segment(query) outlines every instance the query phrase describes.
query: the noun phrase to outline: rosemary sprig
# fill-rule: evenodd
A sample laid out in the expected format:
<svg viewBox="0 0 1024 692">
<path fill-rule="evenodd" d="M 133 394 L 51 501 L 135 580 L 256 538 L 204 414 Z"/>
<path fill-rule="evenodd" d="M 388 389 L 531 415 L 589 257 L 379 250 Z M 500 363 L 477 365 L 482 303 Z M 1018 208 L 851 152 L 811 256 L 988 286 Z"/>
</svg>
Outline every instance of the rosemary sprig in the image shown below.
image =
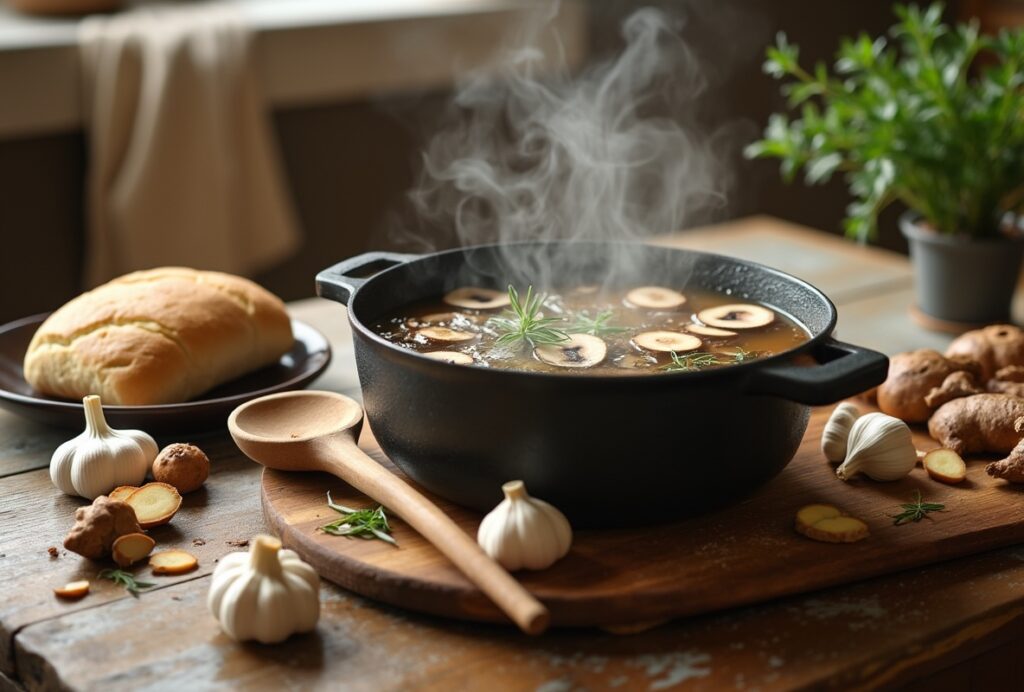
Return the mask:
<svg viewBox="0 0 1024 692">
<path fill-rule="evenodd" d="M 616 315 L 613 310 L 608 309 L 599 312 L 592 317 L 585 311 L 575 314 L 564 330 L 569 333 L 581 333 L 590 334 L 595 336 L 610 335 L 626 332 L 629 328 L 614 326 L 607 323 Z"/>
<path fill-rule="evenodd" d="M 679 354 L 673 351 L 670 355 L 672 362 L 662 367 L 663 370 L 673 372 L 698 370 L 702 368 L 717 365 L 735 364 L 749 359 L 753 354 L 745 349 L 738 348 L 736 352 L 731 354 L 718 353 L 698 352 Z"/>
<path fill-rule="evenodd" d="M 356 537 L 369 540 L 375 538 L 391 544 L 397 547 L 397 543 L 390 533 L 391 529 L 383 506 L 379 505 L 374 509 L 367 509 L 359 510 L 334 503 L 328 491 L 327 496 L 327 506 L 345 516 L 321 527 L 324 532 L 333 535 L 348 537 Z"/>
<path fill-rule="evenodd" d="M 940 503 L 933 503 L 923 502 L 920 491 L 915 489 L 915 498 L 913 502 L 899 505 L 904 511 L 897 515 L 890 515 L 894 520 L 894 525 L 898 525 L 909 522 L 917 522 L 926 518 L 931 519 L 929 513 L 934 512 L 945 511 L 945 505 Z"/>
<path fill-rule="evenodd" d="M 510 302 L 510 310 L 503 315 L 491 318 L 488 323 L 499 335 L 495 342 L 496 346 L 512 346 L 521 347 L 526 344 L 533 348 L 540 344 L 554 344 L 569 340 L 568 334 L 552 325 L 562 320 L 556 317 L 546 318 L 540 316 L 541 309 L 547 298 L 547 294 L 534 294 L 532 286 L 528 287 L 525 297 L 521 300 L 518 291 L 510 284 L 508 291 Z"/>
<path fill-rule="evenodd" d="M 110 580 L 124 587 L 132 596 L 137 598 L 141 590 L 154 587 L 155 583 L 137 581 L 132 573 L 118 569 L 104 569 L 97 574 L 98 578 Z"/>
</svg>

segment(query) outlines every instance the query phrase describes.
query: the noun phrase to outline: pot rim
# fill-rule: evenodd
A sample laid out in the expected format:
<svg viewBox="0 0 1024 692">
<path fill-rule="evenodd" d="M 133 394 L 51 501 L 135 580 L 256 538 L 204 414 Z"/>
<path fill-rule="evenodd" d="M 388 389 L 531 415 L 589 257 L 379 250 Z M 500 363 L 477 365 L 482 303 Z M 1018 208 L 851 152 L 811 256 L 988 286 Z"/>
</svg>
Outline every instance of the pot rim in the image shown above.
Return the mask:
<svg viewBox="0 0 1024 692">
<path fill-rule="evenodd" d="M 830 337 L 835 328 L 838 318 L 836 306 L 825 293 L 807 281 L 761 263 L 716 253 L 644 243 L 621 241 L 583 241 L 594 245 L 621 246 L 641 246 L 667 252 L 708 257 L 716 261 L 725 260 L 749 266 L 804 288 L 821 300 L 828 309 L 828 325 L 816 334 L 799 319 L 769 303 L 764 303 L 774 310 L 786 315 L 810 334 L 810 338 L 801 344 L 779 353 L 726 367 L 703 370 L 611 375 L 518 370 L 446 363 L 386 340 L 355 316 L 360 295 L 365 287 L 393 271 L 398 271 L 409 265 L 439 257 L 502 247 L 564 244 L 578 241 L 524 241 L 513 243 L 497 243 L 468 246 L 420 255 L 414 259 L 382 270 L 367 279 L 364 285 L 357 288 L 348 303 L 348 319 L 354 330 L 367 339 L 428 368 L 450 372 L 453 366 L 469 376 L 488 376 L 571 382 L 587 386 L 631 382 L 674 382 L 682 378 L 697 380 L 735 377 L 772 364 L 790 360 L 794 357 L 813 350 Z"/>
<path fill-rule="evenodd" d="M 901 232 L 908 240 L 959 247 L 987 245 L 1001 245 L 1016 244 L 1024 242 L 1024 231 L 1013 234 L 1007 234 L 997 237 L 988 237 L 978 238 L 965 233 L 948 234 L 923 227 L 920 222 L 924 219 L 922 214 L 912 209 L 908 209 L 899 215 L 899 225 Z"/>
</svg>

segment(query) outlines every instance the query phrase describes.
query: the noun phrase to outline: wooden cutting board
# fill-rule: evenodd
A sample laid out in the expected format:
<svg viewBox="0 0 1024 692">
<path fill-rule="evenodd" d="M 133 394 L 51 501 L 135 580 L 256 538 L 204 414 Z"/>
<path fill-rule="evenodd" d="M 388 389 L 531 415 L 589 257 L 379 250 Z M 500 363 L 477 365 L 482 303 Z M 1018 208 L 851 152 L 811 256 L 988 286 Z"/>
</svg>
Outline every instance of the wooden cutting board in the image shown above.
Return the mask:
<svg viewBox="0 0 1024 692">
<path fill-rule="evenodd" d="M 1024 489 L 988 477 L 984 472 L 985 459 L 969 462 L 968 479 L 956 487 L 932 481 L 920 466 L 900 482 L 880 483 L 861 478 L 847 484 L 837 479 L 819 449 L 820 433 L 832 407 L 814 410 L 803 444 L 787 469 L 752 498 L 710 515 L 644 529 L 577 532 L 570 555 L 545 571 L 516 573 L 523 584 L 551 609 L 553 625 L 572 626 L 648 623 L 765 601 L 975 553 L 1024 541 Z M 503 615 L 441 555 L 398 518 L 391 521 L 398 549 L 378 540 L 349 539 L 325 534 L 318 527 L 339 517 L 325 505 L 328 489 L 337 503 L 363 508 L 375 504 L 339 480 L 324 474 L 290 474 L 266 469 L 262 483 L 264 515 L 275 531 L 325 578 L 364 596 L 413 610 L 461 619 L 507 622 Z M 794 515 L 801 506 L 812 503 L 831 503 L 868 523 L 872 536 L 858 543 L 836 545 L 811 541 L 793 531 Z M 926 501 L 945 503 L 947 510 L 920 522 L 895 526 L 890 516 L 899 512 L 899 504 L 911 501 L 917 489 Z M 482 515 L 434 498 L 470 535 L 475 535 Z M 366 431 L 360 441 L 364 449 L 398 473 Z M 919 450 L 938 446 L 922 431 L 914 431 Z"/>
</svg>

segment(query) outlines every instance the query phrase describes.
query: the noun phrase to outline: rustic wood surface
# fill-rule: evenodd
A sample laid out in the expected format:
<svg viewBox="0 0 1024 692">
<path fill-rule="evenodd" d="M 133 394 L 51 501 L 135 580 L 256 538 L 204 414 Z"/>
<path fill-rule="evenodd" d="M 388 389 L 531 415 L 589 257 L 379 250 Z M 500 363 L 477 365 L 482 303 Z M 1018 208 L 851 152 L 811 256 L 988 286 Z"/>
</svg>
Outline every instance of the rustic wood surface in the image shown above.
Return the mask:
<svg viewBox="0 0 1024 692">
<path fill-rule="evenodd" d="M 0 413 L 0 580 L 6 587 L 0 595 L 0 690 L 20 684 L 32 689 L 454 689 L 691 689 L 695 690 L 889 687 L 915 681 L 914 690 L 1011 689 L 1018 683 L 1024 618 L 1024 549 L 1009 548 L 720 614 L 679 620 L 631 636 L 590 629 L 560 630 L 532 639 L 508 627 L 454 622 L 380 605 L 327 583 L 322 587 L 323 615 L 317 631 L 276 647 L 237 645 L 222 635 L 205 608 L 208 572 L 218 558 L 235 548 L 224 543 L 266 529 L 261 516 L 258 467 L 244 460 L 224 437 L 196 440 L 209 451 L 215 468 L 203 501 L 191 501 L 157 539 L 167 546 L 186 546 L 199 537 L 200 571 L 175 579 L 153 578 L 160 585 L 135 600 L 103 583 L 78 604 L 56 603 L 48 589 L 99 567 L 65 554 L 51 560 L 45 548 L 61 543 L 76 503 L 55 493 L 45 469 L 51 451 L 67 434 L 40 429 Z M 912 301 L 912 276 L 904 259 L 881 251 L 855 248 L 840 240 L 763 217 L 680 236 L 677 243 L 744 256 L 799 274 L 829 293 L 839 306 L 842 338 L 890 352 L 923 345 L 942 346 L 949 338 L 924 332 L 904 318 Z M 291 306 L 294 315 L 319 327 L 333 343 L 336 359 L 317 387 L 359 395 L 343 308 L 312 299 Z"/>
<path fill-rule="evenodd" d="M 802 445 L 786 469 L 754 497 L 718 512 L 651 529 L 576 532 L 571 552 L 551 568 L 538 572 L 520 571 L 516 577 L 551 610 L 553 625 L 593 626 L 655 621 L 737 607 L 1024 542 L 1024 489 L 987 476 L 983 463 L 971 463 L 966 481 L 953 487 L 931 480 L 920 465 L 903 481 L 882 484 L 863 479 L 842 483 L 820 452 L 820 433 L 833 407 L 815 409 Z M 276 534 L 327 578 L 360 594 L 395 605 L 434 614 L 465 619 L 508 622 L 501 612 L 427 541 L 397 517 L 392 523 L 399 550 L 381 541 L 347 540 L 317 530 L 339 516 L 324 504 L 327 489 L 340 505 L 372 508 L 372 500 L 338 479 L 323 473 L 298 474 L 267 469 L 262 484 L 264 515 Z M 822 545 L 797 534 L 792 528 L 796 510 L 811 503 L 831 503 L 868 523 L 872 536 L 854 545 Z M 895 526 L 890 516 L 899 512 L 899 504 L 913 500 L 915 490 L 929 501 L 946 504 L 948 510 L 918 524 Z M 469 535 L 475 535 L 483 515 L 432 497 Z M 385 458 L 368 430 L 360 446 L 404 478 Z M 938 446 L 924 430 L 916 430 L 914 443 L 925 452 Z M 874 409 L 855 401 L 866 412 Z"/>
</svg>

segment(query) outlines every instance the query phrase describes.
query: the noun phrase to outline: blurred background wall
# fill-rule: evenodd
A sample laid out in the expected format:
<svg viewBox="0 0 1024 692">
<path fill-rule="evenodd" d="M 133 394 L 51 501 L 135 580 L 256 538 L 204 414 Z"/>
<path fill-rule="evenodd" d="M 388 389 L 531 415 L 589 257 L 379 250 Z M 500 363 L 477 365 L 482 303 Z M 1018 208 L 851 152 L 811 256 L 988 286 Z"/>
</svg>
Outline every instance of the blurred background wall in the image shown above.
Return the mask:
<svg viewBox="0 0 1024 692">
<path fill-rule="evenodd" d="M 393 93 L 366 101 L 329 103 L 274 111 L 273 120 L 290 184 L 307 243 L 295 257 L 256 278 L 287 300 L 312 295 L 314 272 L 344 257 L 387 242 L 382 226 L 393 222 L 413 179 L 419 150 L 430 125 L 450 95 L 442 91 Z M 87 153 L 82 132 L 70 131 L 33 137 L 0 139 L 0 322 L 56 307 L 80 291 L 83 232 L 82 184 Z M 892 23 L 891 3 L 879 0 L 837 0 L 815 3 L 804 0 L 700 0 L 686 1 L 652 3 L 682 10 L 690 17 L 683 33 L 714 77 L 700 102 L 700 117 L 709 122 L 734 120 L 738 131 L 751 140 L 760 132 L 770 112 L 783 107 L 776 83 L 760 72 L 765 47 L 779 30 L 785 30 L 807 61 L 831 58 L 841 37 L 863 31 L 877 35 Z M 847 196 L 839 179 L 823 187 L 785 186 L 779 179 L 776 162 L 745 162 L 740 155 L 735 146 L 735 186 L 726 206 L 703 218 L 691 219 L 691 226 L 754 213 L 767 213 L 838 234 Z M 587 4 L 589 59 L 597 61 L 620 46 L 619 26 L 623 18 L 639 6 L 653 4 L 627 0 L 593 0 Z M 900 250 L 902 241 L 891 218 L 883 226 L 880 244 Z"/>
</svg>

